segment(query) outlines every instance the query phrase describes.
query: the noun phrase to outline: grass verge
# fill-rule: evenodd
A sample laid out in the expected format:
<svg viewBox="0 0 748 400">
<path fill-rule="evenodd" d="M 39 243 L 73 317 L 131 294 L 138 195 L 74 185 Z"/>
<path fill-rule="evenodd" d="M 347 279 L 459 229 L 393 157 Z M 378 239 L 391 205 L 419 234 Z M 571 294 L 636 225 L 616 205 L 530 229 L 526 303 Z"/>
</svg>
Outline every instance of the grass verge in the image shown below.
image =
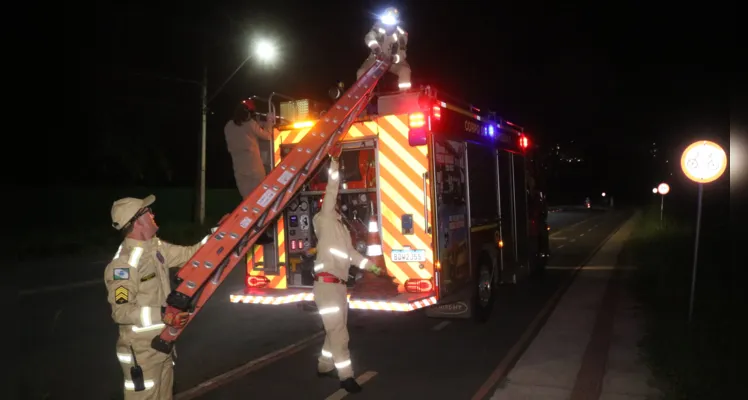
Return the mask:
<svg viewBox="0 0 748 400">
<path fill-rule="evenodd" d="M 746 334 L 746 328 L 742 321 L 746 312 L 738 310 L 730 284 L 725 278 L 731 265 L 726 243 L 728 228 L 718 221 L 702 221 L 693 320 L 688 324 L 688 315 L 693 259 L 695 214 L 669 218 L 665 227 L 660 227 L 659 210 L 655 208 L 646 211 L 624 248 L 625 263 L 638 267 L 629 283 L 644 310 L 646 333 L 641 345 L 645 357 L 661 387 L 665 399 L 722 399 L 735 398 L 738 371 L 742 369 L 738 349 L 743 349 L 737 339 Z"/>
</svg>

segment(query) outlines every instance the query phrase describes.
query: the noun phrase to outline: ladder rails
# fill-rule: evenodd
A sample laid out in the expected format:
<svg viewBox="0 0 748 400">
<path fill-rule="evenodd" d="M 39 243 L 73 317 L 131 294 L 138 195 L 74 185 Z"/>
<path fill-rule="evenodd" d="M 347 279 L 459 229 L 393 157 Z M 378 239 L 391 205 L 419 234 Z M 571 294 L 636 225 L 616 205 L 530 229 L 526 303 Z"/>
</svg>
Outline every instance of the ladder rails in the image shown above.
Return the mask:
<svg viewBox="0 0 748 400">
<path fill-rule="evenodd" d="M 169 354 L 177 340 L 202 307 L 258 238 L 272 223 L 319 165 L 332 145 L 345 135 L 357 116 L 361 113 L 373 96 L 374 88 L 390 67 L 390 61 L 377 60 L 370 68 L 325 114 L 296 146 L 293 152 L 286 157 L 269 173 L 258 187 L 242 201 L 239 205 L 219 226 L 209 239 L 177 273 L 178 287 L 168 295 L 163 321 L 172 321 L 178 313 L 192 310 L 186 324 L 180 328 L 166 325 L 159 336 L 153 338 L 151 345 L 154 349 Z"/>
</svg>

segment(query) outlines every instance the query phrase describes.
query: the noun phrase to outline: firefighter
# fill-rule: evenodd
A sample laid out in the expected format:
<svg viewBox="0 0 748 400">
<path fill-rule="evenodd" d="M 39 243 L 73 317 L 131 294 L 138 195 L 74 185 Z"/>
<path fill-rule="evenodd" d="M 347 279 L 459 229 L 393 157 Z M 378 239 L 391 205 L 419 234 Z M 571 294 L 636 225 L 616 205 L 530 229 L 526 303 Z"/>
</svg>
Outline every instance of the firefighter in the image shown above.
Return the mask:
<svg viewBox="0 0 748 400">
<path fill-rule="evenodd" d="M 262 181 L 267 174 L 262 160 L 258 139 L 270 141 L 272 137 L 272 125 L 274 118 L 268 118 L 268 127 L 262 128 L 256 119 L 257 115 L 253 99 L 247 99 L 237 105 L 233 118 L 227 122 L 224 128 L 225 140 L 232 159 L 234 174 L 237 186 L 242 198 L 246 198 Z"/>
<path fill-rule="evenodd" d="M 327 184 L 321 210 L 313 218 L 314 229 L 318 240 L 314 269 L 315 279 L 313 290 L 315 299 L 326 333 L 324 344 L 318 362 L 318 376 L 338 377 L 342 388 L 351 393 L 361 392 L 361 388 L 355 380 L 348 348 L 349 337 L 346 325 L 348 311 L 346 282 L 348 278 L 350 266 L 354 265 L 378 275 L 383 271 L 356 250 L 351 240 L 350 232 L 341 221 L 342 217 L 337 206 L 337 197 L 340 183 L 339 166 L 339 157 L 343 149 L 337 144 L 329 153 L 331 157 Z"/>
<path fill-rule="evenodd" d="M 408 33 L 399 26 L 399 12 L 394 6 L 386 9 L 384 13 L 365 36 L 365 44 L 371 49 L 371 53 L 361 66 L 357 72 L 357 80 L 373 65 L 377 58 L 387 58 L 391 60 L 392 64 L 389 71 L 398 76 L 398 86 L 400 90 L 407 90 L 411 88 L 411 69 L 406 59 L 407 55 L 407 51 Z"/>
<path fill-rule="evenodd" d="M 114 202 L 111 210 L 112 226 L 122 232 L 124 239 L 112 261 L 106 267 L 104 277 L 114 322 L 119 325 L 119 335 L 116 345 L 116 353 L 124 372 L 124 399 L 129 400 L 136 399 L 140 400 L 149 399 L 157 400 L 172 399 L 173 385 L 173 354 L 165 354 L 152 348 L 151 341 L 164 327 L 162 320 L 162 307 L 166 305 L 166 298 L 170 290 L 169 267 L 180 267 L 187 262 L 204 242 L 189 247 L 174 245 L 161 240 L 155 235 L 159 228 L 149 206 L 155 201 L 155 196 L 151 195 L 143 199 L 133 198 L 124 198 Z M 183 327 L 189 314 L 185 312 L 178 315 L 173 325 Z"/>
</svg>

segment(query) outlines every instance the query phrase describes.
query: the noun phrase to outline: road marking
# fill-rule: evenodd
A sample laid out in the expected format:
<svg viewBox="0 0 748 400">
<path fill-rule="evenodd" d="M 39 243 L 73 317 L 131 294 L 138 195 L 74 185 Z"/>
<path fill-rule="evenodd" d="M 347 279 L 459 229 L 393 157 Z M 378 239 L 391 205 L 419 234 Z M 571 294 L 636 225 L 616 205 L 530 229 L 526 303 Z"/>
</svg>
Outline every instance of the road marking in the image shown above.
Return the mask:
<svg viewBox="0 0 748 400">
<path fill-rule="evenodd" d="M 443 321 L 433 327 L 432 330 L 437 331 L 438 331 L 442 329 L 451 323 L 451 321 Z"/>
<path fill-rule="evenodd" d="M 560 244 L 562 245 L 558 245 L 556 248 L 556 249 L 560 249 L 564 247 L 566 245 L 564 244 Z"/>
<path fill-rule="evenodd" d="M 588 228 L 588 232 L 591 232 L 593 228 L 590 228 L 589 230 Z"/>
<path fill-rule="evenodd" d="M 582 237 L 586 234 L 583 233 L 578 236 Z"/>
<path fill-rule="evenodd" d="M 605 266 L 585 266 L 580 269 L 584 270 L 612 270 L 617 267 Z M 551 270 L 574 270 L 580 268 L 577 266 L 547 266 L 546 269 Z"/>
<path fill-rule="evenodd" d="M 579 270 L 594 257 L 594 256 L 602 247 L 621 227 L 624 223 L 619 223 L 618 227 L 614 229 L 611 233 L 594 248 L 586 259 L 576 267 L 568 267 L 574 270 L 549 299 L 542 309 L 528 326 L 519 339 L 510 349 L 507 354 L 488 378 L 472 397 L 471 400 L 483 400 L 502 378 L 506 376 L 525 350 L 530 344 L 539 330 L 539 325 L 546 320 L 562 296 L 571 284 Z M 565 267 L 546 266 L 546 269 L 556 269 Z"/>
<path fill-rule="evenodd" d="M 247 363 L 227 372 L 205 381 L 194 387 L 185 391 L 179 393 L 174 396 L 174 400 L 184 400 L 193 399 L 228 383 L 238 378 L 298 352 L 314 344 L 316 339 L 324 336 L 325 332 L 321 331 L 290 345 L 255 359 Z"/>
<path fill-rule="evenodd" d="M 28 289 L 19 291 L 19 296 L 24 296 L 49 292 L 68 290 L 82 287 L 91 286 L 98 284 L 104 285 L 103 278 L 101 279 L 92 280 L 81 282 L 62 285 L 50 286 L 32 289 Z"/>
<path fill-rule="evenodd" d="M 558 240 L 565 240 L 568 238 L 566 237 L 554 237 L 549 239 Z"/>
<path fill-rule="evenodd" d="M 356 382 L 360 385 L 362 385 L 368 381 L 372 378 L 378 374 L 374 371 L 368 371 L 360 375 L 357 379 L 356 377 Z M 350 393 L 341 388 L 337 391 L 331 395 L 324 400 L 337 400 L 341 399 L 345 397 Z"/>
<path fill-rule="evenodd" d="M 570 240 L 570 242 L 574 242 L 577 240 L 574 238 Z"/>
</svg>

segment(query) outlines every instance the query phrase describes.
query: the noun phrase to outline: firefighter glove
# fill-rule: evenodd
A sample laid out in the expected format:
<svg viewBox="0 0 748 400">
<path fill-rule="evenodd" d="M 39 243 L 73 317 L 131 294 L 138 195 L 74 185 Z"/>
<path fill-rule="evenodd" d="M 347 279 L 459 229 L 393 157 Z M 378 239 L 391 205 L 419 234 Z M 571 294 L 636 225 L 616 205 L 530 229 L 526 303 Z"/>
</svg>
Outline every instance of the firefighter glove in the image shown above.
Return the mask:
<svg viewBox="0 0 748 400">
<path fill-rule="evenodd" d="M 189 318 L 190 314 L 187 312 L 179 312 L 175 314 L 166 313 L 163 318 L 163 322 L 167 325 L 179 328 L 181 328 L 185 326 Z"/>
<path fill-rule="evenodd" d="M 382 272 L 381 268 L 380 268 L 374 264 L 370 264 L 365 268 L 369 271 L 379 276 Z"/>
</svg>

